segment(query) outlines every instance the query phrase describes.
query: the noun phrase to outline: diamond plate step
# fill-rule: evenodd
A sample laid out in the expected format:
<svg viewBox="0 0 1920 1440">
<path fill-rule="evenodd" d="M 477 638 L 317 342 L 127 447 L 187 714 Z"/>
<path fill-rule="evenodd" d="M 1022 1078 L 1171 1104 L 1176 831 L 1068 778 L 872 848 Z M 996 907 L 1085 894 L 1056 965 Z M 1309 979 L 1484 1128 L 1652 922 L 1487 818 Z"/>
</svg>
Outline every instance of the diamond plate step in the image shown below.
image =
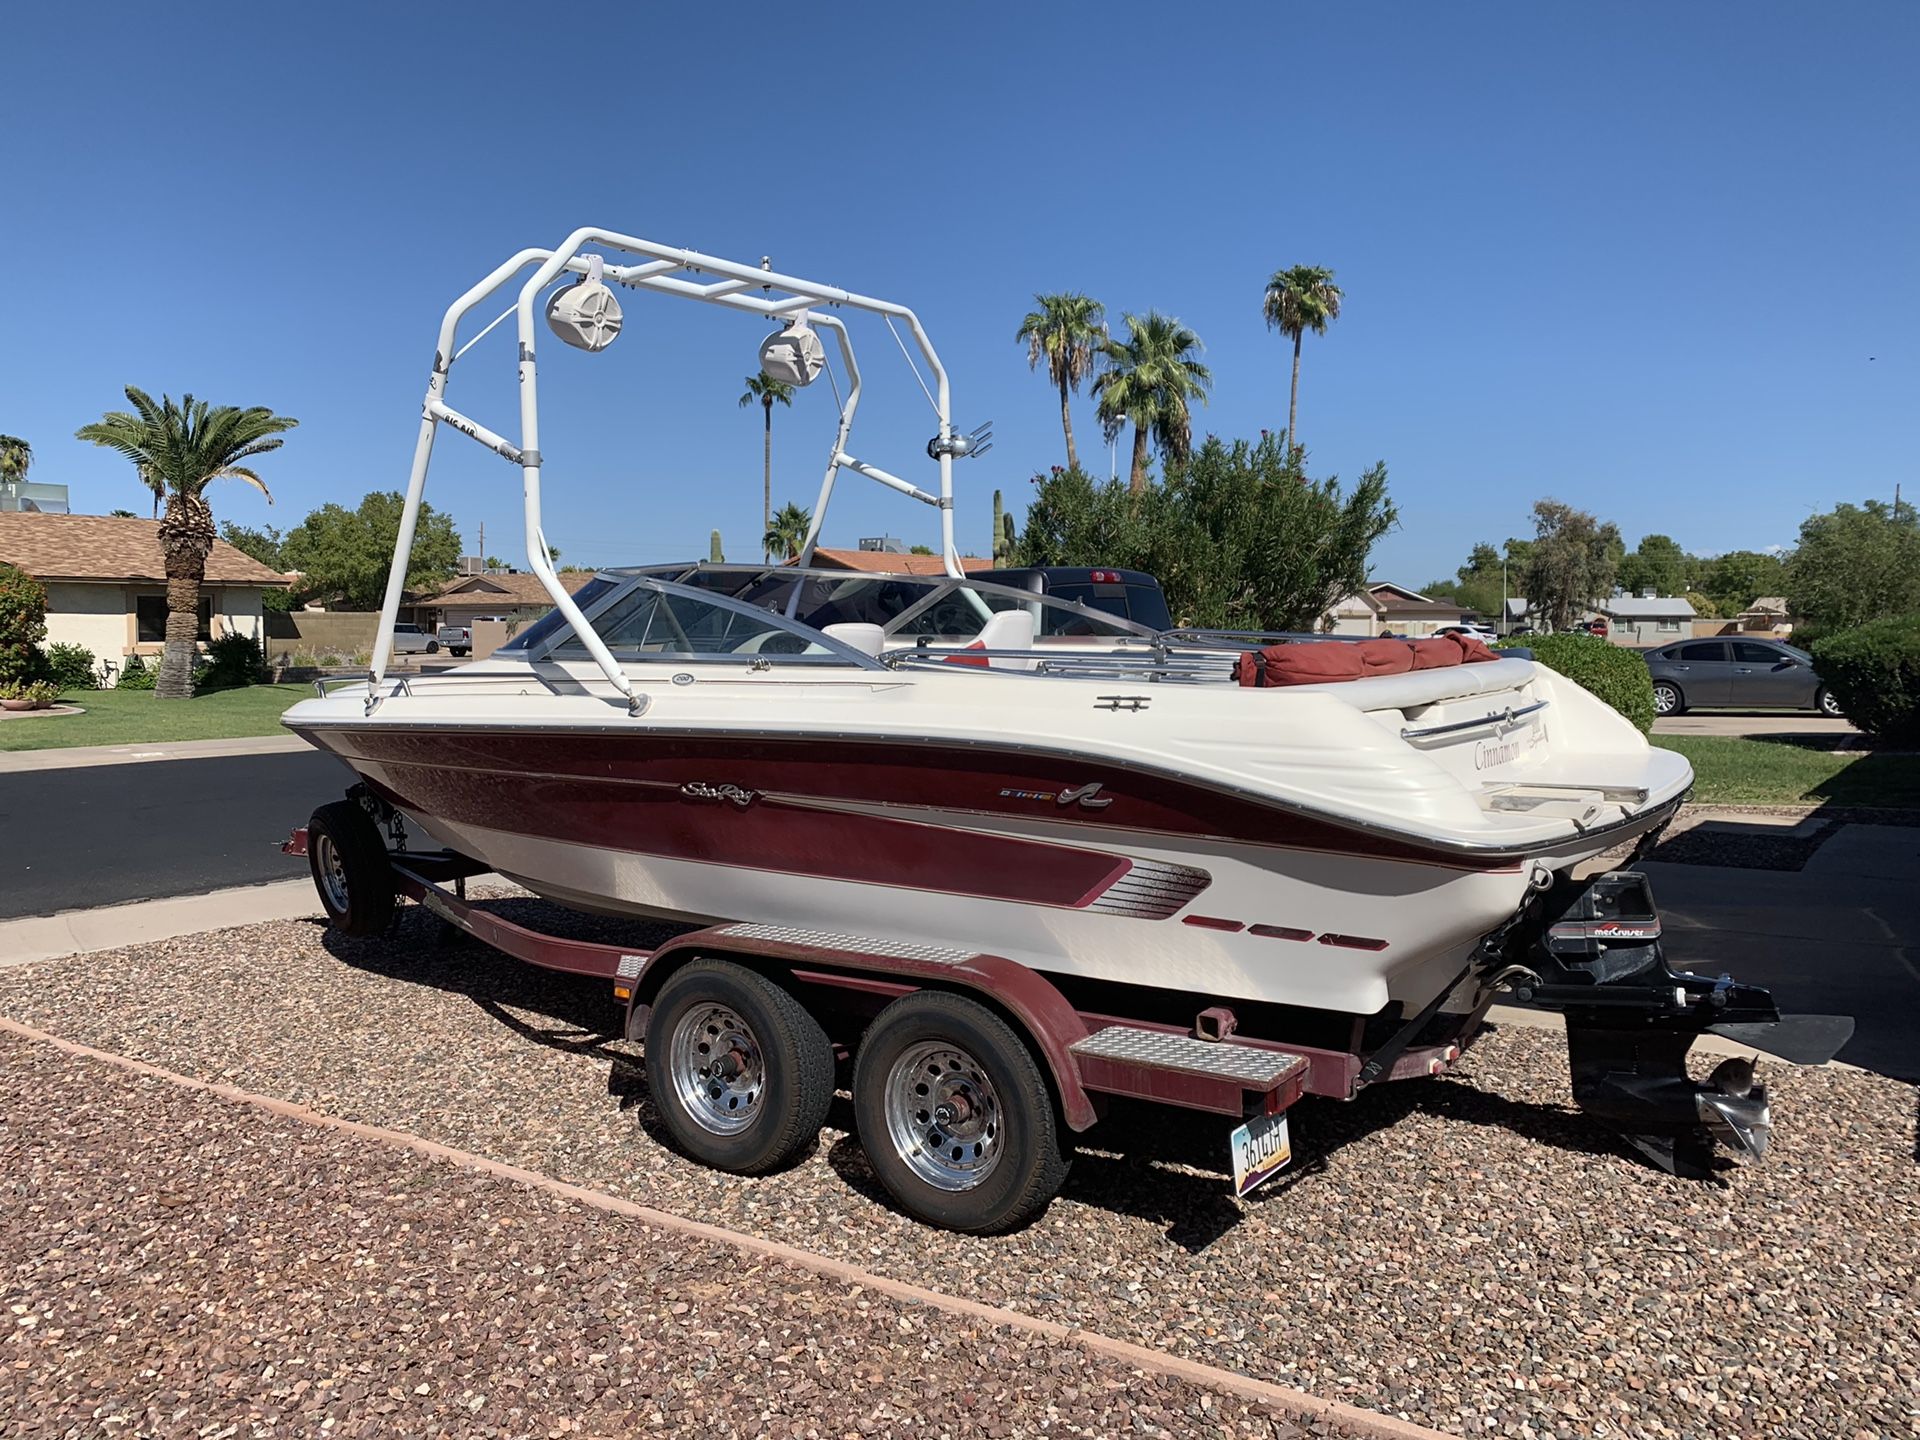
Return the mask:
<svg viewBox="0 0 1920 1440">
<path fill-rule="evenodd" d="M 1224 1042 L 1200 1040 L 1186 1035 L 1122 1026 L 1110 1026 L 1072 1045 L 1074 1055 L 1136 1068 L 1186 1075 L 1209 1080 L 1225 1080 L 1255 1091 L 1269 1091 L 1307 1066 L 1304 1056 Z"/>
</svg>

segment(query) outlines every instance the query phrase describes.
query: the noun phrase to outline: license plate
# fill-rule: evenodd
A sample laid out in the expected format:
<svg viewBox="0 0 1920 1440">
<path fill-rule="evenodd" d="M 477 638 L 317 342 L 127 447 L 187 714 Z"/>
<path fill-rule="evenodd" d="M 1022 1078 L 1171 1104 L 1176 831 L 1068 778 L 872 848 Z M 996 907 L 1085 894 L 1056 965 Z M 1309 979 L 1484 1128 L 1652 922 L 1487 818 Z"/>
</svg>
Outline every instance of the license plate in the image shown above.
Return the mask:
<svg viewBox="0 0 1920 1440">
<path fill-rule="evenodd" d="M 1229 1137 L 1236 1196 L 1244 1196 L 1286 1166 L 1292 1158 L 1287 1115 L 1261 1115 L 1236 1128 Z"/>
</svg>

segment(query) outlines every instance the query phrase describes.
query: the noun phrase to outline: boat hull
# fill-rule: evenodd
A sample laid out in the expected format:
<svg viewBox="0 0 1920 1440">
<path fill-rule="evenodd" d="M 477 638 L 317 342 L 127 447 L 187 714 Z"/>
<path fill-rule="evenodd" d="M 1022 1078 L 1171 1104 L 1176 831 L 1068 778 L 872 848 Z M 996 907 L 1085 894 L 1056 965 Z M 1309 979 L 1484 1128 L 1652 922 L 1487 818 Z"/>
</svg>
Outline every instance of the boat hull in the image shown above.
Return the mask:
<svg viewBox="0 0 1920 1440">
<path fill-rule="evenodd" d="M 528 731 L 475 732 L 374 723 L 301 730 L 310 741 L 341 756 L 387 800 L 440 842 L 564 904 L 612 912 L 804 926 L 997 953 L 1045 972 L 1366 1015 L 1393 1001 L 1420 1006 L 1454 981 L 1482 936 L 1517 910 L 1529 884 L 1525 861 L 1436 853 L 1162 775 L 982 747 L 939 752 L 905 742 Z"/>
</svg>

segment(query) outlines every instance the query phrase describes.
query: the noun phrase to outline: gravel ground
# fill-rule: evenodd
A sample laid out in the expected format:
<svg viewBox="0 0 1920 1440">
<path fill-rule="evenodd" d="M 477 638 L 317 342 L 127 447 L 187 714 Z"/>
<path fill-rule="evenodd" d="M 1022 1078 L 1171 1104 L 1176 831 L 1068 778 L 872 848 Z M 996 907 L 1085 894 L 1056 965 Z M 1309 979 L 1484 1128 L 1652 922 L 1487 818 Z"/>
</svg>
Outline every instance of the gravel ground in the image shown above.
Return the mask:
<svg viewBox="0 0 1920 1440">
<path fill-rule="evenodd" d="M 1383 1087 L 1351 1105 L 1306 1101 L 1295 1113 L 1296 1169 L 1245 1204 L 1231 1199 L 1220 1174 L 1225 1134 L 1178 1112 L 1121 1109 L 1086 1140 L 1061 1201 L 1023 1233 L 984 1241 L 920 1228 L 885 1204 L 850 1136 L 844 1100 L 813 1158 L 786 1174 L 751 1181 L 702 1170 L 664 1150 L 644 1102 L 644 1074 L 603 985 L 535 971 L 474 945 L 434 948 L 427 916 L 413 914 L 390 941 L 348 941 L 303 922 L 256 926 L 0 973 L 0 1013 L 122 1053 L 426 1136 L 696 1218 L 755 1232 L 937 1289 L 1005 1305 L 1463 1433 L 1541 1437 L 1920 1436 L 1920 1230 L 1912 1087 L 1857 1072 L 1775 1068 L 1775 1158 L 1719 1187 L 1680 1183 L 1637 1164 L 1569 1105 L 1563 1040 L 1550 1033 L 1506 1031 L 1473 1049 L 1452 1078 Z"/>
<path fill-rule="evenodd" d="M 1303 1426 L 1239 1398 L 1141 1372 L 1008 1328 L 985 1327 L 678 1236 L 373 1142 L 315 1128 L 10 1037 L 0 1037 L 0 1064 L 11 1082 L 0 1135 L 0 1428 L 6 1436 L 623 1436 L 645 1428 L 706 1437 L 871 1434 L 1349 1436 L 1326 1423 Z"/>
</svg>

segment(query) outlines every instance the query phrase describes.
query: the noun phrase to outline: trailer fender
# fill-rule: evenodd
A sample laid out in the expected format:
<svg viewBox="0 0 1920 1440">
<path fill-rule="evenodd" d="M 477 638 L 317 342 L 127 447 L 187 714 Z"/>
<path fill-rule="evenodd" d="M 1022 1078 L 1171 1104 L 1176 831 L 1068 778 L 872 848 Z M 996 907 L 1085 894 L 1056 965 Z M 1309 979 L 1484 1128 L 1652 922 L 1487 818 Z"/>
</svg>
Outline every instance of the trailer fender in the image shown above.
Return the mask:
<svg viewBox="0 0 1920 1440">
<path fill-rule="evenodd" d="M 625 1032 L 631 1038 L 645 1028 L 647 1008 L 662 982 L 677 968 L 695 958 L 727 958 L 751 965 L 772 965 L 815 984 L 857 983 L 858 977 L 875 977 L 916 988 L 942 988 L 966 992 L 1002 1014 L 1027 1040 L 1050 1075 L 1066 1124 L 1077 1133 L 1091 1128 L 1098 1118 L 1097 1107 L 1082 1082 L 1070 1047 L 1090 1033 L 1065 996 L 1039 972 L 1002 956 L 785 927 L 744 923 L 715 926 L 674 938 L 652 953 L 631 986 Z"/>
</svg>

